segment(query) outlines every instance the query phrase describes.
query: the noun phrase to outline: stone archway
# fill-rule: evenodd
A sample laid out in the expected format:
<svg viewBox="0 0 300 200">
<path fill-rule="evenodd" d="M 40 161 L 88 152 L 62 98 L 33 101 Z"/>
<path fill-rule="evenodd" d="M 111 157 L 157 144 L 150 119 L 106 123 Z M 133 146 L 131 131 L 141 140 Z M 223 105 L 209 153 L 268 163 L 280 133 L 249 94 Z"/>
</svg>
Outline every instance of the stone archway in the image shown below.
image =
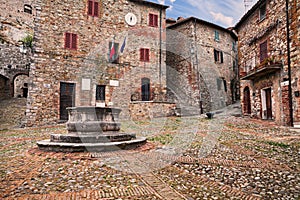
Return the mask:
<svg viewBox="0 0 300 200">
<path fill-rule="evenodd" d="M 11 93 L 12 97 L 20 97 L 27 98 L 28 90 L 29 77 L 28 74 L 20 73 L 21 74 L 16 74 L 11 81 Z"/>
<path fill-rule="evenodd" d="M 251 114 L 251 99 L 250 90 L 248 86 L 244 88 L 243 95 L 243 113 L 246 114 Z"/>
</svg>

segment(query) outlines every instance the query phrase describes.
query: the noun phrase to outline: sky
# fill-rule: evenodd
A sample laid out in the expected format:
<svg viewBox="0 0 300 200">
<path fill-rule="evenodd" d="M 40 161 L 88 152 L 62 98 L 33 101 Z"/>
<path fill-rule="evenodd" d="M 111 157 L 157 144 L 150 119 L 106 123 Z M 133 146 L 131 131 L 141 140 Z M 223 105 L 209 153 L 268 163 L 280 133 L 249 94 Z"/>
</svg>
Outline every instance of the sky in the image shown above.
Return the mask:
<svg viewBox="0 0 300 200">
<path fill-rule="evenodd" d="M 246 12 L 248 10 L 259 0 L 147 0 L 149 1 L 170 6 L 167 10 L 167 17 L 176 19 L 180 16 L 186 18 L 191 16 L 213 23 L 226 28 L 234 26 L 241 18 Z M 246 10 L 244 1 L 246 1 L 247 8 Z"/>
</svg>

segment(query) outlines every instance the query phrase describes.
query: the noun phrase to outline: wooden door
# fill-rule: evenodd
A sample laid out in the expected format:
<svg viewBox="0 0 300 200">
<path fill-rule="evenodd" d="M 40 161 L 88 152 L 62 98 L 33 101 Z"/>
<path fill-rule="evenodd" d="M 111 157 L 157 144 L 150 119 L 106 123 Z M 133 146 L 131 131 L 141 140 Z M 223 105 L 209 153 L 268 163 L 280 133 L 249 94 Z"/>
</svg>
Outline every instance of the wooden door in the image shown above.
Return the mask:
<svg viewBox="0 0 300 200">
<path fill-rule="evenodd" d="M 251 104 L 250 91 L 249 87 L 246 87 L 244 90 L 244 100 L 243 98 L 244 102 L 244 113 L 247 114 L 251 114 Z"/>
<path fill-rule="evenodd" d="M 266 102 L 267 116 L 266 115 L 267 119 L 272 119 L 272 99 L 271 92 L 271 88 L 265 90 L 266 96 Z"/>
<path fill-rule="evenodd" d="M 67 83 L 61 82 L 60 85 L 60 120 L 68 120 L 68 111 L 65 109 L 68 107 L 73 107 L 75 104 L 75 84 L 73 83 Z"/>
</svg>

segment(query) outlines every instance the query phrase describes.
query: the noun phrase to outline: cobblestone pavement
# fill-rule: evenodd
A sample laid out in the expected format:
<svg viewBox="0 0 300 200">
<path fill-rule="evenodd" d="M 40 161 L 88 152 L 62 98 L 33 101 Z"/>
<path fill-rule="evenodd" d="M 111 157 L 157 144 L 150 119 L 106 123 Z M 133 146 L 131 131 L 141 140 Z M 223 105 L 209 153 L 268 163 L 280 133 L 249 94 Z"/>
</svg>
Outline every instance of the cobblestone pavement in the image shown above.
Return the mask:
<svg viewBox="0 0 300 200">
<path fill-rule="evenodd" d="M 210 120 L 199 118 L 169 118 L 164 120 L 162 125 L 155 122 L 150 126 L 145 122 L 139 124 L 139 129 L 151 131 L 157 126 L 161 129 L 149 137 L 149 143 L 135 150 L 98 153 L 63 153 L 43 152 L 37 149 L 35 144 L 37 140 L 48 138 L 50 133 L 66 133 L 64 125 L 48 127 L 4 130 L 0 131 L 0 150 L 1 154 L 0 167 L 0 199 L 121 199 L 185 199 L 189 200 L 198 199 L 300 199 L 300 134 L 296 132 L 291 132 L 287 128 L 279 127 L 270 122 L 244 118 L 232 117 L 221 120 L 217 118 Z M 193 137 L 186 138 L 177 131 L 188 130 L 184 133 L 194 132 Z M 173 145 L 183 147 L 180 153 L 175 149 Z M 131 126 L 124 124 L 125 130 Z M 190 122 L 182 124 L 183 119 Z M 198 128 L 192 129 L 196 122 Z M 217 128 L 211 124 L 218 124 Z"/>
</svg>

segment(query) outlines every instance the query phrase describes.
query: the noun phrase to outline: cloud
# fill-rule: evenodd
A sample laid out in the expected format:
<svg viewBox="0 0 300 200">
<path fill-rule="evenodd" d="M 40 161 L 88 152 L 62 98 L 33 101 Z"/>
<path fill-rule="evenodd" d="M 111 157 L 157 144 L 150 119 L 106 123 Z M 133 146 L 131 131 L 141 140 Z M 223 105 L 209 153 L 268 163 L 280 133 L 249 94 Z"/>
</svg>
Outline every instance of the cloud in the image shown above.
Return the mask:
<svg viewBox="0 0 300 200">
<path fill-rule="evenodd" d="M 157 0 L 159 4 L 165 4 L 165 0 Z"/>
<path fill-rule="evenodd" d="M 172 11 L 173 7 L 171 4 L 167 10 L 169 11 Z"/>
<path fill-rule="evenodd" d="M 176 0 L 171 0 L 169 1 L 173 4 Z"/>
<path fill-rule="evenodd" d="M 234 25 L 233 22 L 234 18 L 233 20 L 233 17 L 226 16 L 221 13 L 216 13 L 211 11 L 210 13 L 213 17 L 214 21 L 219 22 L 229 27 Z"/>
</svg>

